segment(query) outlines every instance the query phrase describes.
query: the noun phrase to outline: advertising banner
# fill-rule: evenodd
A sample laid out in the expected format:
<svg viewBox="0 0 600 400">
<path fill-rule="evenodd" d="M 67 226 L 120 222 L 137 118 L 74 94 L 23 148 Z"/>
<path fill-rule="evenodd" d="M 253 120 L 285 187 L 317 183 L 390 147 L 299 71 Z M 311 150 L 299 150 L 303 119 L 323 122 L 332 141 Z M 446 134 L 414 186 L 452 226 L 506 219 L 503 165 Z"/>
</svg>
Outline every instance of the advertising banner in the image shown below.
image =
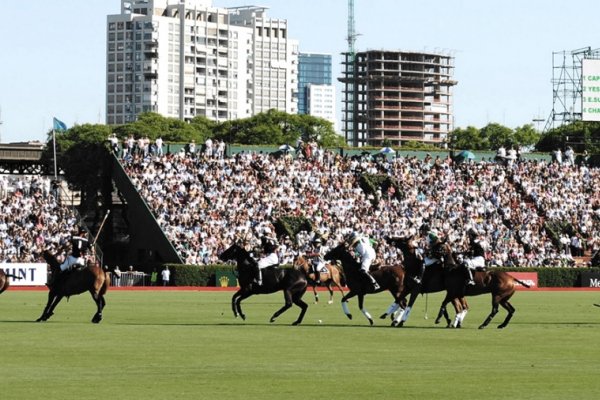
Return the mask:
<svg viewBox="0 0 600 400">
<path fill-rule="evenodd" d="M 583 288 L 600 288 L 600 273 L 596 272 L 584 271 L 585 272 L 581 272 L 580 279 L 580 286 Z"/>
<path fill-rule="evenodd" d="M 582 121 L 600 121 L 600 60 L 592 59 L 584 59 L 582 62 Z"/>
<path fill-rule="evenodd" d="M 18 278 L 9 278 L 11 286 L 44 286 L 47 281 L 47 265 L 44 263 L 1 263 L 0 268 L 7 274 L 16 276 Z"/>
</svg>

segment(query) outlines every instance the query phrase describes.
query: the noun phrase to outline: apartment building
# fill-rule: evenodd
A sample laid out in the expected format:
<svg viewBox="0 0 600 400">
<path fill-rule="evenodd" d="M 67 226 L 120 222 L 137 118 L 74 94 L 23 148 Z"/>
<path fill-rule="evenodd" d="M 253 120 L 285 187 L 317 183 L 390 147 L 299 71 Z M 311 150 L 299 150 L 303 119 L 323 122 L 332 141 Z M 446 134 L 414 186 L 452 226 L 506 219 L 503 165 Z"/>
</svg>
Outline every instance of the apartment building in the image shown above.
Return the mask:
<svg viewBox="0 0 600 400">
<path fill-rule="evenodd" d="M 332 84 L 332 58 L 330 54 L 307 53 L 299 53 L 298 72 L 298 114 L 307 114 L 323 118 L 331 122 L 337 129 L 336 112 L 336 94 L 335 88 Z"/>
<path fill-rule="evenodd" d="M 187 121 L 199 115 L 219 121 L 249 117 L 272 108 L 291 113 L 297 113 L 298 42 L 287 37 L 287 20 L 267 18 L 265 7 L 250 6 L 229 8 L 214 8 L 211 0 L 121 0 L 121 13 L 107 16 L 107 124 L 120 124 L 134 121 L 140 113 L 150 111 Z"/>
</svg>

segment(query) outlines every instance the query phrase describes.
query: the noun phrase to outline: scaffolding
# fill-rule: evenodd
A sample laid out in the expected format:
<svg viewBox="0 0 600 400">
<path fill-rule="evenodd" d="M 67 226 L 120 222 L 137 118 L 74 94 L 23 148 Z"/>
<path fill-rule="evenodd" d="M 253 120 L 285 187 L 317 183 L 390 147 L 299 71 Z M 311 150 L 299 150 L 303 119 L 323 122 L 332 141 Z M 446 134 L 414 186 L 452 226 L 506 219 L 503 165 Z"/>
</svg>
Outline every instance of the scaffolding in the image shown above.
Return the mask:
<svg viewBox="0 0 600 400">
<path fill-rule="evenodd" d="M 600 59 L 600 49 L 591 49 L 591 46 L 570 51 L 553 52 L 552 76 L 553 94 L 553 108 L 544 128 L 544 133 L 558 126 L 578 121 L 582 119 L 582 65 L 584 59 Z"/>
<path fill-rule="evenodd" d="M 453 58 L 450 54 L 442 54 L 381 50 L 370 50 L 353 53 L 342 53 L 344 60 L 343 76 L 337 80 L 344 84 L 342 118 L 343 130 L 346 141 L 349 145 L 357 147 L 368 146 L 400 146 L 412 141 L 422 142 L 442 147 L 447 145 L 448 134 L 452 131 L 453 100 L 452 87 L 458 83 L 452 78 L 454 69 Z"/>
</svg>

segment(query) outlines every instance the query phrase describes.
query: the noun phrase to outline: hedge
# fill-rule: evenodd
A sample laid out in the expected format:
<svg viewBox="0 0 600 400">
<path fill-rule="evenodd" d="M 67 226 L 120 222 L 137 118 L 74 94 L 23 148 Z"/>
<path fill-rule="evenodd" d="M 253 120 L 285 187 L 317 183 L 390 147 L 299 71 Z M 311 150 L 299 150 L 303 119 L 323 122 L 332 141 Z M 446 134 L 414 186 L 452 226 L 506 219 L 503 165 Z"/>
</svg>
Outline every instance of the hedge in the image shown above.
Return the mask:
<svg viewBox="0 0 600 400">
<path fill-rule="evenodd" d="M 579 285 L 580 279 L 580 273 L 583 271 L 587 271 L 600 272 L 600 268 L 552 268 L 548 267 L 544 268 L 496 268 L 494 269 L 510 272 L 538 272 L 538 287 L 575 287 Z"/>
<path fill-rule="evenodd" d="M 205 266 L 176 264 L 169 264 L 168 266 L 171 272 L 171 276 L 170 280 L 172 285 L 177 286 L 216 286 L 215 279 L 215 274 L 217 270 L 231 271 L 235 270 L 235 266 L 229 265 L 213 265 Z"/>
<path fill-rule="evenodd" d="M 212 265 L 204 266 L 190 265 L 168 264 L 171 271 L 171 281 L 173 286 L 217 286 L 215 276 L 217 271 L 223 271 L 236 272 L 236 266 L 231 264 L 223 265 Z M 597 267 L 593 268 L 493 268 L 496 270 L 500 270 L 508 272 L 538 272 L 538 287 L 577 287 L 580 282 L 580 276 L 581 272 L 591 272 L 600 273 L 600 268 Z M 284 268 L 291 267 L 286 265 Z"/>
<path fill-rule="evenodd" d="M 378 189 L 380 189 L 383 196 L 387 197 L 388 191 L 390 187 L 393 187 L 395 191 L 394 197 L 399 200 L 403 200 L 404 194 L 401 190 L 400 186 L 395 178 L 388 175 L 382 174 L 362 174 L 359 178 L 359 185 L 363 191 L 367 194 L 371 194 L 375 195 Z M 374 199 L 377 201 L 379 199 Z"/>
<path fill-rule="evenodd" d="M 311 232 L 313 229 L 312 223 L 306 218 L 302 216 L 284 216 L 277 219 L 274 223 L 274 228 L 275 226 L 277 236 L 287 236 L 296 243 L 296 235 L 301 231 Z"/>
</svg>

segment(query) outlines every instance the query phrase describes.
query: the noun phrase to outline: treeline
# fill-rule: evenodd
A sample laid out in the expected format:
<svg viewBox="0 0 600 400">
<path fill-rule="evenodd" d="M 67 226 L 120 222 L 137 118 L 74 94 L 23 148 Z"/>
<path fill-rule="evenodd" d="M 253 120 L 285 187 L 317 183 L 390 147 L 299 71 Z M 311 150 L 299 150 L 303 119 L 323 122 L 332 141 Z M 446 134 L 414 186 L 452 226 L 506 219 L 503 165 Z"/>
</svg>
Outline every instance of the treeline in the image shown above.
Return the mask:
<svg viewBox="0 0 600 400">
<path fill-rule="evenodd" d="M 458 149 L 494 151 L 501 147 L 509 148 L 514 147 L 525 148 L 533 151 L 544 152 L 550 152 L 558 149 L 565 150 L 569 145 L 577 153 L 600 154 L 600 123 L 578 121 L 552 129 L 543 134 L 534 129 L 533 125 L 528 124 L 512 129 L 497 123 L 491 123 L 480 129 L 475 127 L 457 128 L 449 135 L 449 143 L 451 148 Z"/>
<path fill-rule="evenodd" d="M 344 138 L 336 133 L 331 123 L 324 119 L 308 115 L 289 114 L 274 109 L 249 118 L 219 122 L 198 115 L 188 123 L 175 118 L 167 118 L 155 113 L 142 113 L 136 121 L 122 125 L 112 126 L 97 124 L 76 125 L 65 131 L 55 132 L 58 163 L 72 187 L 82 191 L 83 203 L 95 201 L 93 193 L 98 193 L 99 182 L 104 182 L 104 193 L 110 191 L 110 183 L 106 142 L 109 136 L 114 133 L 121 142 L 128 137 L 147 137 L 152 141 L 161 136 L 165 142 L 186 143 L 193 141 L 199 144 L 203 143 L 209 138 L 232 144 L 253 145 L 270 145 L 295 144 L 300 137 L 304 142 L 315 141 L 322 147 L 345 147 Z M 458 128 L 449 134 L 448 144 L 451 149 L 495 151 L 502 146 L 506 148 L 514 147 L 543 152 L 549 152 L 571 146 L 576 153 L 600 154 L 600 123 L 579 121 L 556 128 L 542 135 L 530 124 L 512 129 L 496 123 L 491 123 L 481 129 L 473 127 Z M 403 144 L 402 149 L 434 150 L 438 148 L 414 141 Z M 53 146 L 48 146 L 44 156 L 50 166 L 53 161 Z M 48 144 L 52 139 L 51 131 L 48 135 Z"/>
</svg>

